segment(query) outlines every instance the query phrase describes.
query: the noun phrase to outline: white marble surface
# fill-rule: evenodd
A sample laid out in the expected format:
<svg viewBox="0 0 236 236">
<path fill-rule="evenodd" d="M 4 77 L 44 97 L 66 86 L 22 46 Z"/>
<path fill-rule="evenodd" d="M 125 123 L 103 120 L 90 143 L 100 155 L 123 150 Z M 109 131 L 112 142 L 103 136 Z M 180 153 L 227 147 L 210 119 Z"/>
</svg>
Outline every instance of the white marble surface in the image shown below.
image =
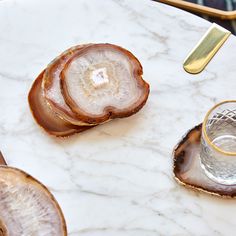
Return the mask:
<svg viewBox="0 0 236 236">
<path fill-rule="evenodd" d="M 216 102 L 226 99 L 235 98 L 236 80 L 236 40 L 234 36 L 230 38 L 204 72 L 195 76 L 185 73 L 182 67 L 182 61 L 211 23 L 195 16 L 168 6 L 146 0 L 49 0 L 2 0 L 0 6 L 0 147 L 10 165 L 23 169 L 45 183 L 57 198 L 64 212 L 70 236 L 115 236 L 200 235 L 211 236 L 234 235 L 236 231 L 236 200 L 225 200 L 190 191 L 176 184 L 172 176 L 172 150 L 183 134 L 194 125 L 201 122 L 206 111 Z M 144 69 L 144 78 L 151 84 L 151 92 L 147 105 L 138 114 L 126 119 L 117 120 L 72 137 L 68 139 L 59 139 L 50 137 L 37 126 L 30 113 L 27 101 L 27 95 L 33 80 L 52 59 L 70 46 L 89 42 L 108 42 L 118 44 L 132 51 L 142 62 Z"/>
</svg>

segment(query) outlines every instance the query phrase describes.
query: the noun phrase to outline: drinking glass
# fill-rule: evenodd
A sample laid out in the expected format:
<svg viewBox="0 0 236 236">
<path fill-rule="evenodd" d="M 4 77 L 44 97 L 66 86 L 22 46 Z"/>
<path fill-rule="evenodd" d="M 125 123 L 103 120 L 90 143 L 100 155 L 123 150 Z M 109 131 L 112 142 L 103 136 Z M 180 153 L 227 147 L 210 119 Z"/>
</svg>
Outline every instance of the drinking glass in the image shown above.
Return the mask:
<svg viewBox="0 0 236 236">
<path fill-rule="evenodd" d="M 236 100 L 228 100 L 220 103 L 216 105 L 207 113 L 203 123 L 202 129 L 201 144 L 200 157 L 201 165 L 205 172 L 208 177 L 214 181 L 226 185 L 232 185 L 236 184 Z"/>
</svg>

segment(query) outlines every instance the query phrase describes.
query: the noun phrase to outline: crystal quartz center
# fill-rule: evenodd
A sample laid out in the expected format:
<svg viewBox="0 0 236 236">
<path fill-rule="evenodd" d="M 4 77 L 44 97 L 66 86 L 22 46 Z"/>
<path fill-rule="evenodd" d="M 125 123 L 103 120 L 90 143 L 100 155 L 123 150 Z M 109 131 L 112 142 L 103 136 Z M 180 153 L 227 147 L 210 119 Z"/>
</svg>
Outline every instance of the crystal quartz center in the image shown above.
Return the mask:
<svg viewBox="0 0 236 236">
<path fill-rule="evenodd" d="M 95 88 L 97 88 L 101 87 L 106 84 L 110 82 L 109 81 L 106 68 L 100 68 L 98 69 L 94 69 L 96 70 L 92 71 L 91 76 L 92 83 Z"/>
<path fill-rule="evenodd" d="M 21 235 L 28 236 L 32 235 L 37 236 L 66 236 L 66 228 L 64 218 L 57 202 L 47 189 L 43 185 L 21 170 L 9 167 L 0 167 L 0 235 L 4 235 L 17 236 Z M 7 229 L 7 234 L 2 228 L 1 224 Z"/>
</svg>

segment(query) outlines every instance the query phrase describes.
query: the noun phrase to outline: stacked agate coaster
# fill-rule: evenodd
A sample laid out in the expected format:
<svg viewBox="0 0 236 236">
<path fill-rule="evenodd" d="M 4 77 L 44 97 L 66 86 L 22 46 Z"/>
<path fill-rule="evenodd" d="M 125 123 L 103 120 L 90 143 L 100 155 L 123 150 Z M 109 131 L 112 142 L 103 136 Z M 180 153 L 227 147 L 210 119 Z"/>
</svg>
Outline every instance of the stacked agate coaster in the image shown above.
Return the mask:
<svg viewBox="0 0 236 236">
<path fill-rule="evenodd" d="M 31 110 L 34 117 L 38 124 L 50 134 L 57 136 L 65 136 L 84 131 L 98 125 L 116 118 L 121 118 L 131 116 L 140 110 L 146 103 L 149 93 L 149 85 L 142 78 L 143 73 L 141 64 L 133 54 L 125 49 L 115 45 L 109 44 L 89 44 L 72 47 L 53 60 L 41 74 L 36 78 L 30 91 L 28 97 Z"/>
<path fill-rule="evenodd" d="M 21 170 L 11 167 L 6 166 L 6 164 L 3 160 L 0 152 L 0 236 L 21 236 L 19 235 L 36 236 L 44 235 L 51 236 L 67 236 L 67 229 L 64 217 L 60 207 L 56 200 L 45 186 L 33 177 Z"/>
</svg>

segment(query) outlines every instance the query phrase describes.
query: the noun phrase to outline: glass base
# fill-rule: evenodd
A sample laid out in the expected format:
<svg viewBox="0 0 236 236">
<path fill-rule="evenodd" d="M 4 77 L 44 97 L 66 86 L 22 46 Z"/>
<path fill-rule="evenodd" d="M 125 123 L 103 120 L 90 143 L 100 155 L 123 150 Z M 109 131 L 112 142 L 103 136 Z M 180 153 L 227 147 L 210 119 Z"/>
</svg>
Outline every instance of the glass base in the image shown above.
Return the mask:
<svg viewBox="0 0 236 236">
<path fill-rule="evenodd" d="M 202 164 L 201 159 L 202 158 L 198 158 L 200 159 L 200 163 L 201 167 L 208 178 L 217 183 L 224 185 L 236 185 L 236 178 L 234 179 L 225 179 L 218 177 L 217 177 L 212 174 L 205 168 L 204 164 Z"/>
</svg>

